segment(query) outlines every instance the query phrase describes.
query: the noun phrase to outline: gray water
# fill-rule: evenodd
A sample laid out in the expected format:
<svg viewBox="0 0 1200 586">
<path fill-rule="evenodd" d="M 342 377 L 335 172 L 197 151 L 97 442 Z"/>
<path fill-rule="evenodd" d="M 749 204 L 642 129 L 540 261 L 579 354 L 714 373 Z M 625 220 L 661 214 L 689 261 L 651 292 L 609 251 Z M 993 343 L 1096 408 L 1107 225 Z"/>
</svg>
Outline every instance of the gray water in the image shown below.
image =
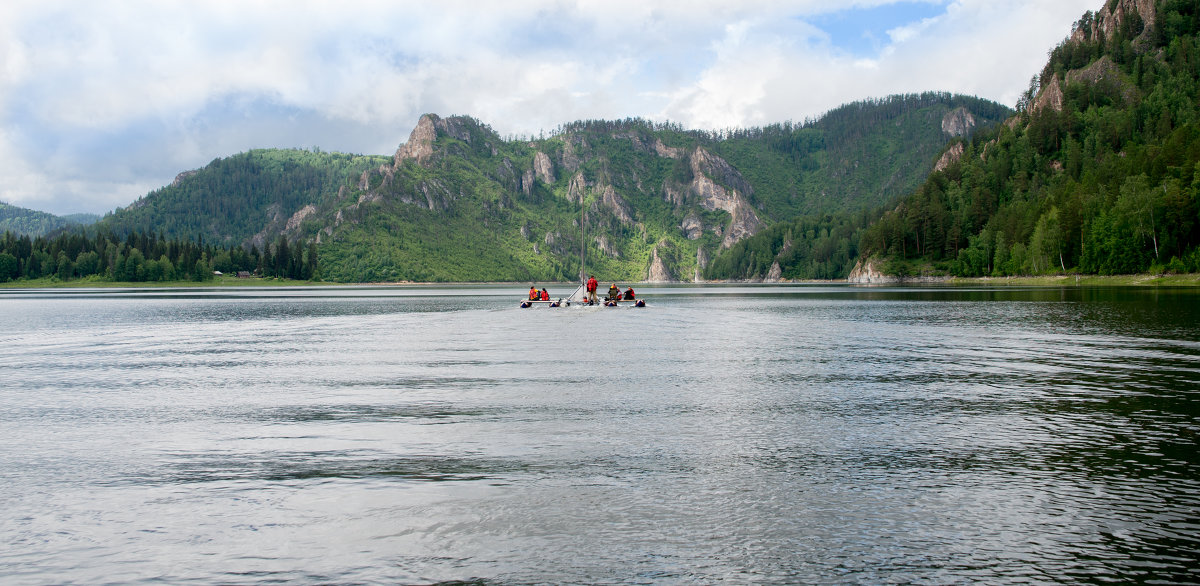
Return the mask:
<svg viewBox="0 0 1200 586">
<path fill-rule="evenodd" d="M 697 583 L 1200 582 L 1200 292 L 1190 289 L 771 287 L 646 288 L 647 308 L 516 308 L 520 287 L 422 287 L 198 290 L 0 291 L 0 583 L 195 583 Z"/>
</svg>

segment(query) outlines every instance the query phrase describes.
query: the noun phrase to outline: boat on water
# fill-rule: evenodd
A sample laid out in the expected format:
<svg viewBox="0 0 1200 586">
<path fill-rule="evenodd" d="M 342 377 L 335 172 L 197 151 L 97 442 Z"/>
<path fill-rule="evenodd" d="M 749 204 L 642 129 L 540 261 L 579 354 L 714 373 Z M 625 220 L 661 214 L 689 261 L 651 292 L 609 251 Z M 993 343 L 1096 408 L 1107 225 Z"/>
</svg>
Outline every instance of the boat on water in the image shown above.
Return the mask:
<svg viewBox="0 0 1200 586">
<path fill-rule="evenodd" d="M 618 307 L 622 306 L 631 307 L 646 307 L 645 299 L 635 299 L 629 300 L 621 299 L 617 300 L 601 299 L 595 302 L 588 301 L 585 284 L 581 284 L 567 297 L 548 301 L 523 299 L 518 306 L 523 309 L 538 306 L 544 306 L 553 308 L 562 307 Z"/>
</svg>

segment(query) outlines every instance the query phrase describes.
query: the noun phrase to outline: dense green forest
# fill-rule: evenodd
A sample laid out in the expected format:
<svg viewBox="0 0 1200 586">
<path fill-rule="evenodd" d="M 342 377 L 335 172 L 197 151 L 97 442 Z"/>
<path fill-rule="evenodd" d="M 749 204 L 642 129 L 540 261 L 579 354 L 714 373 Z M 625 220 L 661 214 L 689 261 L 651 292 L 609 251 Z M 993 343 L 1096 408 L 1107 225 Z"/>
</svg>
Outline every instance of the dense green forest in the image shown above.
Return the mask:
<svg viewBox="0 0 1200 586">
<path fill-rule="evenodd" d="M 0 232 L 9 231 L 19 235 L 40 236 L 48 234 L 54 231 L 78 225 L 88 225 L 98 220 L 98 216 L 86 214 L 75 214 L 68 216 L 58 216 L 48 213 L 19 207 L 0 202 Z"/>
<path fill-rule="evenodd" d="M 787 123 L 730 131 L 708 137 L 714 151 L 743 171 L 758 191 L 771 195 L 762 201 L 769 216 L 782 222 L 799 215 L 850 213 L 883 205 L 913 191 L 933 168 L 934 163 L 950 137 L 943 131 L 943 118 L 957 111 L 969 113 L 974 122 L 965 132 L 992 127 L 1012 114 L 1010 108 L 979 98 L 939 92 L 927 92 L 860 101 L 841 106 L 816 119 L 799 124 Z"/>
<path fill-rule="evenodd" d="M 1079 35 L 1055 48 L 1023 99 L 1017 123 L 972 137 L 957 164 L 931 176 L 918 190 L 864 233 L 859 247 L 866 253 L 931 264 L 938 270 L 964 276 L 1034 274 L 1071 271 L 1104 274 L 1147 272 L 1194 272 L 1200 270 L 1200 121 L 1200 8 L 1195 1 L 1160 0 L 1155 21 L 1146 22 L 1130 10 L 1110 37 L 1101 32 L 1098 16 L 1089 12 L 1074 26 Z"/>
<path fill-rule="evenodd" d="M 6 232 L 0 242 L 0 283 L 24 279 L 48 279 L 64 282 L 79 279 L 119 282 L 205 281 L 213 279 L 214 271 L 229 273 L 243 271 L 262 275 L 296 279 L 313 279 L 319 277 L 318 258 L 315 245 L 291 246 L 283 237 L 261 254 L 255 246 L 248 249 L 238 245 L 224 247 L 207 244 L 200 240 L 165 239 L 161 235 L 131 232 L 122 238 L 111 232 L 75 230 L 61 233 L 54 237 L 33 237 Z"/>
<path fill-rule="evenodd" d="M 1018 114 L 1006 123 L 957 142 L 962 154 L 944 170 L 935 172 L 908 195 L 866 223 L 862 214 L 801 218 L 774 227 L 738 244 L 713 260 L 707 278 L 764 278 L 777 261 L 783 278 L 845 278 L 857 255 L 888 260 L 881 264 L 900 276 L 922 273 L 967 276 L 1033 275 L 1058 272 L 1112 274 L 1200 271 L 1200 38 L 1200 8 L 1195 1 L 1159 0 L 1153 22 L 1145 22 L 1133 8 L 1116 18 L 1124 3 L 1110 2 L 1101 14 L 1087 13 L 1074 25 L 1075 34 L 1056 47 L 1018 105 Z M 1101 22 L 1120 23 L 1106 36 Z"/>
<path fill-rule="evenodd" d="M 706 278 L 715 280 L 776 278 L 786 280 L 833 280 L 846 278 L 859 256 L 858 243 L 862 233 L 879 214 L 866 210 L 856 213 L 828 214 L 820 216 L 798 216 L 790 221 L 777 224 L 754 236 L 739 242 L 713 260 L 705 273 Z M 778 274 L 772 275 L 772 267 L 777 267 Z"/>
<path fill-rule="evenodd" d="M 248 243 L 251 238 L 272 226 L 281 228 L 296 210 L 335 195 L 343 185 L 351 184 L 364 170 L 390 162 L 390 157 L 355 155 L 293 149 L 260 149 L 214 160 L 201 170 L 181 174 L 173 184 L 150 193 L 128 206 L 107 215 L 98 223 L 100 228 L 120 233 L 131 231 L 160 232 L 169 237 L 188 239 L 202 238 L 228 245 Z"/>
</svg>

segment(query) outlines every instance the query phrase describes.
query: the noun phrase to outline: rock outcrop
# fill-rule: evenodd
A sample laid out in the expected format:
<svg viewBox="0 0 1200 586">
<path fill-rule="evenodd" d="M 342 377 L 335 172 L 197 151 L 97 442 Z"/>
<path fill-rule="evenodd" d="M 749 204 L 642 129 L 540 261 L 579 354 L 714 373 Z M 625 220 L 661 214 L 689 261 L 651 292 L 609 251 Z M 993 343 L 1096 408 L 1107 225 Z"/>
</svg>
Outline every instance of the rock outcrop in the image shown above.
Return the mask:
<svg viewBox="0 0 1200 586">
<path fill-rule="evenodd" d="M 957 142 L 944 152 L 935 165 L 934 171 L 943 171 L 951 165 L 958 161 L 962 156 L 965 150 L 964 143 Z"/>
<path fill-rule="evenodd" d="M 654 283 L 672 282 L 676 280 L 659 254 L 659 247 L 664 244 L 661 242 L 653 248 L 651 252 L 651 258 L 647 270 L 646 282 Z"/>
<path fill-rule="evenodd" d="M 399 147 L 394 156 L 394 166 L 399 167 L 404 160 L 414 160 L 421 165 L 433 155 L 433 143 L 437 137 L 437 131 L 435 127 L 435 115 L 425 114 L 419 120 L 416 126 L 410 134 L 408 141 Z"/>
<path fill-rule="evenodd" d="M 943 117 L 941 126 L 943 131 L 951 136 L 956 137 L 966 136 L 972 132 L 977 124 L 975 117 L 964 107 L 959 107 L 950 111 Z"/>
<path fill-rule="evenodd" d="M 894 276 L 886 275 L 879 271 L 875 264 L 875 259 L 871 258 L 864 260 L 860 258 L 857 262 L 847 278 L 848 283 L 869 284 L 879 284 L 898 283 L 899 279 Z"/>
<path fill-rule="evenodd" d="M 765 227 L 746 198 L 751 189 L 748 183 L 724 160 L 711 154 L 699 146 L 692 154 L 690 161 L 693 177 L 690 191 L 698 198 L 701 206 L 709 210 L 721 210 L 729 213 L 731 220 L 725 229 L 721 248 L 726 248 L 743 239 L 752 236 Z M 721 183 L 715 182 L 714 177 L 721 180 Z M 729 190 L 722 184 L 730 186 Z"/>
<path fill-rule="evenodd" d="M 535 153 L 533 165 L 536 178 L 546 184 L 553 184 L 556 180 L 553 164 L 549 156 L 539 151 Z"/>
</svg>

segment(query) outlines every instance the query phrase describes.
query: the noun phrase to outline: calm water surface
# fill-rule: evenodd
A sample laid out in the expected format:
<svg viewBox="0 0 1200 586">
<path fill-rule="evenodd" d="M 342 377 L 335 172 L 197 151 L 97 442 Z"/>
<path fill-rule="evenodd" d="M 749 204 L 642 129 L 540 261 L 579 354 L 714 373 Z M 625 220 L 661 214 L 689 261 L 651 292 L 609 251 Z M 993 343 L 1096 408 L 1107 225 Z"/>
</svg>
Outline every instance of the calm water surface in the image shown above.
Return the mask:
<svg viewBox="0 0 1200 586">
<path fill-rule="evenodd" d="M 0 583 L 21 584 L 333 582 L 350 583 L 787 583 L 1200 581 L 1200 291 L 1170 289 L 1046 289 L 792 287 L 647 287 L 648 308 L 515 308 L 521 287 L 435 287 L 196 290 L 0 291 Z"/>
</svg>

